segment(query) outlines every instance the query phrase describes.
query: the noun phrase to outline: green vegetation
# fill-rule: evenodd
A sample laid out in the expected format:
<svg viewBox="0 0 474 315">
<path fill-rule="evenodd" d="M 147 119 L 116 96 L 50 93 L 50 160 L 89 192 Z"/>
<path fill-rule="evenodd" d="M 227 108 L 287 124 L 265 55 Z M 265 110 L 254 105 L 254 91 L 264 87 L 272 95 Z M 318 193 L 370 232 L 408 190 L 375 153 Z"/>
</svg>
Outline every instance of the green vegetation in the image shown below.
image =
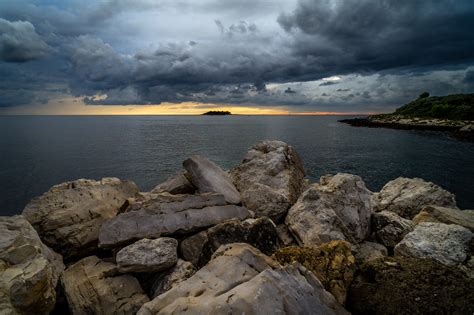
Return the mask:
<svg viewBox="0 0 474 315">
<path fill-rule="evenodd" d="M 392 115 L 399 115 L 411 118 L 431 118 L 457 120 L 474 120 L 474 94 L 456 94 L 444 96 L 429 96 L 429 93 L 424 92 L 415 100 L 397 109 Z"/>
<path fill-rule="evenodd" d="M 214 115 L 218 116 L 227 115 L 231 115 L 231 112 L 227 111 L 208 111 L 208 112 L 201 114 L 204 115 Z"/>
</svg>

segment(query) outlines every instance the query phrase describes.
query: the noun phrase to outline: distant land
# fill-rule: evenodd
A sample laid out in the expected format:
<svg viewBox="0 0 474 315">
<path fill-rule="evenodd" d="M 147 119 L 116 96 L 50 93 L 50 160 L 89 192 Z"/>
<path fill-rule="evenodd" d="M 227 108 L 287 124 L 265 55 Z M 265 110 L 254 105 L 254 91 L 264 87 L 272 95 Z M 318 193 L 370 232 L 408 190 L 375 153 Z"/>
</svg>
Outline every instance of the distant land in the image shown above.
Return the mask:
<svg viewBox="0 0 474 315">
<path fill-rule="evenodd" d="M 228 111 L 208 111 L 208 112 L 201 114 L 204 115 L 215 116 L 219 116 L 232 115 L 232 113 Z"/>
<path fill-rule="evenodd" d="M 353 126 L 360 127 L 376 127 L 399 129 L 424 130 L 441 131 L 449 132 L 452 136 L 470 141 L 474 141 L 474 94 L 455 94 L 443 96 L 430 96 L 428 92 L 423 92 L 417 99 L 410 102 L 397 109 L 393 113 L 373 115 L 367 117 L 341 120 L 340 122 L 347 123 Z"/>
</svg>

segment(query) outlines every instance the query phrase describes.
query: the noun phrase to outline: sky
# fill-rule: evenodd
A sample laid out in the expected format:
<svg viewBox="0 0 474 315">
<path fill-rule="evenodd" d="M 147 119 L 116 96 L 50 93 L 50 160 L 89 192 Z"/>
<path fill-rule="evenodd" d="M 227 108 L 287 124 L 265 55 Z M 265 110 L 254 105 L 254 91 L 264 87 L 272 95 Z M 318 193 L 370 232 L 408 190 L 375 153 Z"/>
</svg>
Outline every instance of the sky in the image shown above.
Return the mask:
<svg viewBox="0 0 474 315">
<path fill-rule="evenodd" d="M 0 0 L 0 114 L 198 114 L 208 110 L 227 110 L 241 114 L 321 114 L 390 112 L 426 91 L 433 95 L 474 92 L 474 1 L 470 0 L 232 0 L 121 0 L 99 1 L 67 0 Z"/>
</svg>

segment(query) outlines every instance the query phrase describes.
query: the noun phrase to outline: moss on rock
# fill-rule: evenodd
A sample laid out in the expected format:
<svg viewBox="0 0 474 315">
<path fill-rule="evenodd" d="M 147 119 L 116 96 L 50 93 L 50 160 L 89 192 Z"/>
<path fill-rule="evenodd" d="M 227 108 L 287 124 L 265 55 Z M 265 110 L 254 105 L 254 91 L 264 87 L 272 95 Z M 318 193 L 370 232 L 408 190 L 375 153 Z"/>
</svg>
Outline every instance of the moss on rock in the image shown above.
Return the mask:
<svg viewBox="0 0 474 315">
<path fill-rule="evenodd" d="M 352 254 L 350 244 L 342 240 L 335 240 L 328 243 L 325 243 L 318 246 L 304 247 L 300 247 L 294 246 L 283 248 L 274 253 L 273 257 L 280 263 L 284 265 L 298 262 L 314 273 L 328 291 L 332 293 L 340 304 L 344 304 L 346 299 L 346 293 L 352 281 L 355 269 L 355 258 Z"/>
</svg>

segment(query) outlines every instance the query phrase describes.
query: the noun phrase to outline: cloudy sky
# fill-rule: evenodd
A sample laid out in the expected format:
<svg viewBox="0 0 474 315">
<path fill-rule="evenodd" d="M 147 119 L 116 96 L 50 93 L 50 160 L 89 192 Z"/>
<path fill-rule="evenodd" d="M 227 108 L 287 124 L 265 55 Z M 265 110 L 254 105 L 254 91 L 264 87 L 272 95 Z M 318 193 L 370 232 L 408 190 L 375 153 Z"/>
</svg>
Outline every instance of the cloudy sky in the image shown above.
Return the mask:
<svg viewBox="0 0 474 315">
<path fill-rule="evenodd" d="M 426 90 L 433 95 L 474 92 L 474 1 L 470 0 L 233 0 L 124 0 L 98 1 L 65 0 L 0 0 L 0 114 L 173 113 L 198 113 L 210 108 L 229 109 L 241 113 L 366 113 L 391 111 Z"/>
</svg>

